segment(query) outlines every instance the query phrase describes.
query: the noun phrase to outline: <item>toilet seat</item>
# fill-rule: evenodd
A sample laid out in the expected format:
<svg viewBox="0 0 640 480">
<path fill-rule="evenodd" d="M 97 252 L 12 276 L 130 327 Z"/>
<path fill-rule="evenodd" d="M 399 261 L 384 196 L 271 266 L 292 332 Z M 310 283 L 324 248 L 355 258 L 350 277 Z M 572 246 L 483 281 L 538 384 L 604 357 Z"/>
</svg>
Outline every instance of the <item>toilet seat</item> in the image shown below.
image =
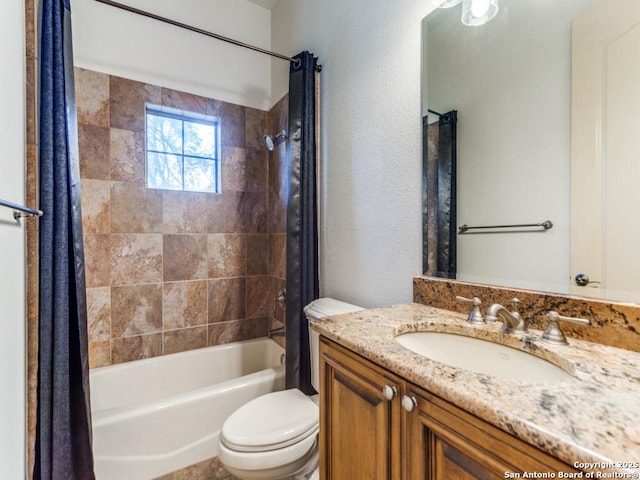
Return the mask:
<svg viewBox="0 0 640 480">
<path fill-rule="evenodd" d="M 245 471 L 290 468 L 290 464 L 295 471 L 306 464 L 309 458 L 313 456 L 317 447 L 317 437 L 318 429 L 316 428 L 315 432 L 300 442 L 275 450 L 245 452 L 233 450 L 229 448 L 221 441 L 219 445 L 219 459 L 228 470 L 235 469 Z"/>
<path fill-rule="evenodd" d="M 221 431 L 221 441 L 228 449 L 240 452 L 264 452 L 281 449 L 301 442 L 317 433 L 319 421 L 319 410 L 317 404 L 299 390 L 291 389 L 267 394 L 252 400 L 235 411 L 225 422 Z"/>
</svg>

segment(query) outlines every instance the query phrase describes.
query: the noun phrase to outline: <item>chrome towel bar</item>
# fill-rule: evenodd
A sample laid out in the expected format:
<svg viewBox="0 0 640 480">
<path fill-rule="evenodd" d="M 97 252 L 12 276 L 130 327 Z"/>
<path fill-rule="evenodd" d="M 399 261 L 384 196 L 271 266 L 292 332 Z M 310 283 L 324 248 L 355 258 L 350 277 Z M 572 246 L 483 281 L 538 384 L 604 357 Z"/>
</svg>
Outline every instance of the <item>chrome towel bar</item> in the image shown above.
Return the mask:
<svg viewBox="0 0 640 480">
<path fill-rule="evenodd" d="M 458 233 L 461 234 L 470 233 L 474 233 L 467 231 L 474 229 L 502 229 L 523 228 L 538 227 L 543 229 L 540 231 L 545 231 L 550 229 L 553 227 L 553 223 L 548 220 L 541 223 L 525 224 L 497 225 L 485 226 L 469 226 L 465 224 L 458 227 Z"/>
<path fill-rule="evenodd" d="M 17 220 L 22 217 L 39 217 L 43 215 L 43 211 L 33 209 L 23 206 L 4 200 L 0 199 L 0 205 L 14 210 L 13 216 Z"/>
</svg>

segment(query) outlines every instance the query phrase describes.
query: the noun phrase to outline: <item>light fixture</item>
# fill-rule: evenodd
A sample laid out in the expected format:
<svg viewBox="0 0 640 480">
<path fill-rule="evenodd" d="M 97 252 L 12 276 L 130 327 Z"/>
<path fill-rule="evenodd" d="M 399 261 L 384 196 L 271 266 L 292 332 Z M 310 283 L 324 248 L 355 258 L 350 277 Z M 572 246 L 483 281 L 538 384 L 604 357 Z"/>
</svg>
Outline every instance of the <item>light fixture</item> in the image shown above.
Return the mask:
<svg viewBox="0 0 640 480">
<path fill-rule="evenodd" d="M 439 4 L 439 8 L 450 8 L 455 6 L 462 2 L 462 0 L 445 0 L 440 6 Z"/>
<path fill-rule="evenodd" d="M 462 16 L 461 20 L 463 24 L 470 26 L 477 26 L 485 24 L 493 18 L 498 13 L 498 0 L 463 0 L 462 12 Z"/>
</svg>

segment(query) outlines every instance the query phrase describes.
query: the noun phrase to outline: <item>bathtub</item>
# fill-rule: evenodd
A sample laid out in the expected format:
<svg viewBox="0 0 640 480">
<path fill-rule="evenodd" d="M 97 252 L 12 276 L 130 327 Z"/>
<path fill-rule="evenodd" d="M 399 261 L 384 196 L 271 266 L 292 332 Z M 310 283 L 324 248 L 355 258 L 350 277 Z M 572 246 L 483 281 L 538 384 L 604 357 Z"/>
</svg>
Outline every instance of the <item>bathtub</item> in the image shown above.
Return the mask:
<svg viewBox="0 0 640 480">
<path fill-rule="evenodd" d="M 239 342 L 94 369 L 90 373 L 95 473 L 98 480 L 140 480 L 154 478 L 216 456 L 219 433 L 225 419 L 239 406 L 260 395 L 284 389 L 284 367 L 281 363 L 283 349 L 272 340 L 264 338 Z"/>
</svg>

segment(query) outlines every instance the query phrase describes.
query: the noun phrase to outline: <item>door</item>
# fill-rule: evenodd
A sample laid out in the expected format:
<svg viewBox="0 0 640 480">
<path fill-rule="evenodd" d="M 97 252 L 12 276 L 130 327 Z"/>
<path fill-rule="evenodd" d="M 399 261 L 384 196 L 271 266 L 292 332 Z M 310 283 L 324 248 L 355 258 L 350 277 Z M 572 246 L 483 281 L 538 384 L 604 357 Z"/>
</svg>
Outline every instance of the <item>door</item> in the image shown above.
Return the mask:
<svg viewBox="0 0 640 480">
<path fill-rule="evenodd" d="M 640 121 L 640 59 L 637 53 L 640 46 L 640 3 L 636 0 L 601 0 L 574 18 L 572 46 L 572 187 L 571 266 L 572 278 L 583 272 L 594 282 L 588 286 L 602 286 L 615 295 L 615 291 L 640 292 L 640 263 L 628 257 L 635 254 L 640 243 L 640 145 L 638 141 Z"/>
</svg>

